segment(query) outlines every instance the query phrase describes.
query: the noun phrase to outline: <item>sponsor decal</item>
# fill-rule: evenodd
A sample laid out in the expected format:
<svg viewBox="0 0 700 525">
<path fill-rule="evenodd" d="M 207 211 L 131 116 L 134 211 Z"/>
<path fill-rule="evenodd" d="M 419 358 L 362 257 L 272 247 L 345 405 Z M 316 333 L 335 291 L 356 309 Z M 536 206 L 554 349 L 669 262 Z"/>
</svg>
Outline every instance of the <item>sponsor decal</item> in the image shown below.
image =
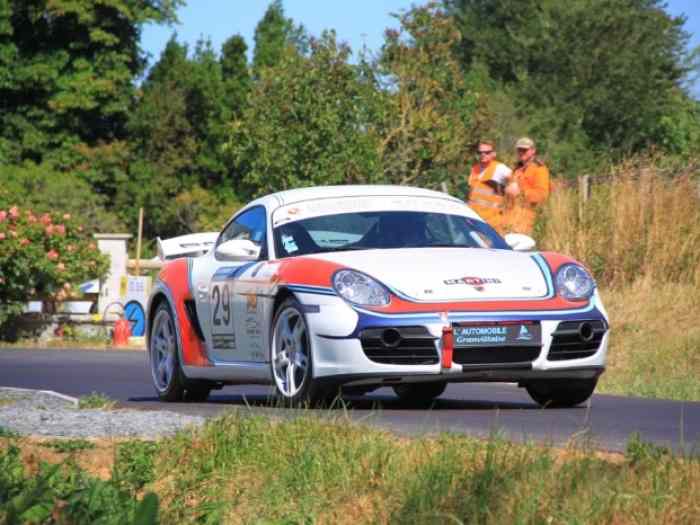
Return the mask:
<svg viewBox="0 0 700 525">
<path fill-rule="evenodd" d="M 525 325 L 521 325 L 519 334 L 517 338 L 515 339 L 518 340 L 529 341 L 533 339 L 533 334 L 529 331 Z"/>
<path fill-rule="evenodd" d="M 257 295 L 252 293 L 246 295 L 246 309 L 248 313 L 257 313 Z"/>
<path fill-rule="evenodd" d="M 245 332 L 246 336 L 254 338 L 259 338 L 261 335 L 260 327 L 259 326 L 257 316 L 247 316 L 245 319 Z"/>
<path fill-rule="evenodd" d="M 452 285 L 463 284 L 471 286 L 478 291 L 484 291 L 486 284 L 501 284 L 502 282 L 499 278 L 494 278 L 474 277 L 468 276 L 455 279 L 449 279 L 442 281 L 448 285 Z"/>
<path fill-rule="evenodd" d="M 454 344 L 456 348 L 463 347 L 525 346 L 541 345 L 541 329 L 539 323 L 521 322 L 509 322 L 496 324 L 458 325 L 453 326 L 454 334 Z"/>
</svg>

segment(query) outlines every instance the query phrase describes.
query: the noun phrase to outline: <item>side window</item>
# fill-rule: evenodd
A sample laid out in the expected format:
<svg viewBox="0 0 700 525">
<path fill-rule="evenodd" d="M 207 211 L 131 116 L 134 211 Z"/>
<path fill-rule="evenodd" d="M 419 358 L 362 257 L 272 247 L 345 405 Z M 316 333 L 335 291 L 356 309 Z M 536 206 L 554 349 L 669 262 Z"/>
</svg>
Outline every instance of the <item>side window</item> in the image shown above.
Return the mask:
<svg viewBox="0 0 700 525">
<path fill-rule="evenodd" d="M 266 213 L 265 208 L 260 205 L 243 213 L 235 218 L 224 230 L 217 241 L 217 245 L 229 240 L 238 239 L 245 239 L 250 240 L 261 246 L 260 260 L 267 259 L 266 228 Z"/>
</svg>

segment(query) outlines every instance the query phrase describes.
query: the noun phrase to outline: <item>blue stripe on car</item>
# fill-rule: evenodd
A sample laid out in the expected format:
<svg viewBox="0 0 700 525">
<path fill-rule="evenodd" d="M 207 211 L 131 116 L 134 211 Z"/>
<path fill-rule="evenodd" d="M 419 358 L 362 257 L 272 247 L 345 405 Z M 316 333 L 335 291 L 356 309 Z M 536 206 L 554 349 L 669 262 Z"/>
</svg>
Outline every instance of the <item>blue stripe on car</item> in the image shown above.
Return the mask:
<svg viewBox="0 0 700 525">
<path fill-rule="evenodd" d="M 213 282 L 238 278 L 246 270 L 257 263 L 257 261 L 253 261 L 239 266 L 233 267 L 223 267 L 218 269 L 214 275 L 212 279 Z"/>
<path fill-rule="evenodd" d="M 576 310 L 529 312 L 495 312 L 491 313 L 477 312 L 448 312 L 448 322 L 483 322 L 506 321 L 565 321 L 599 319 L 605 319 L 602 314 L 591 301 L 587 307 Z M 351 339 L 358 338 L 361 331 L 367 328 L 398 327 L 432 324 L 441 321 L 441 313 L 399 314 L 379 314 L 361 309 L 355 308 L 359 316 L 357 324 L 353 332 L 346 336 L 330 336 L 319 334 L 320 337 L 331 339 Z"/>
</svg>

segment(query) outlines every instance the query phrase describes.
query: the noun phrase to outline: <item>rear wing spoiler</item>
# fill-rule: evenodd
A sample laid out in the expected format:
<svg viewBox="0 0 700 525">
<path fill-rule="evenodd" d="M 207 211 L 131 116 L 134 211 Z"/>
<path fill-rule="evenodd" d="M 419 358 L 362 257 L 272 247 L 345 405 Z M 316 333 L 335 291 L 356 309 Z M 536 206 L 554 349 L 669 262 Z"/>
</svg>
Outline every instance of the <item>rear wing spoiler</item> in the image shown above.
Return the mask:
<svg viewBox="0 0 700 525">
<path fill-rule="evenodd" d="M 218 232 L 207 232 L 203 233 L 194 233 L 166 239 L 157 238 L 157 257 L 163 261 L 187 256 L 194 257 L 202 255 L 208 252 L 214 245 L 218 236 Z"/>
</svg>

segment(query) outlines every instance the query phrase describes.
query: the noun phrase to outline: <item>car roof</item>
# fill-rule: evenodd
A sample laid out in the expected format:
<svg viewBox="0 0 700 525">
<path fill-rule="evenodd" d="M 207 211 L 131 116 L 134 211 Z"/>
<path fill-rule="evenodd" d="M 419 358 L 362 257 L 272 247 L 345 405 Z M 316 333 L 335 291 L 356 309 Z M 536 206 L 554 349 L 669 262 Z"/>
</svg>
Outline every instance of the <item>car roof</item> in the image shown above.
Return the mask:
<svg viewBox="0 0 700 525">
<path fill-rule="evenodd" d="M 303 201 L 327 198 L 384 196 L 398 196 L 419 197 L 440 198 L 463 202 L 459 199 L 444 193 L 432 190 L 408 186 L 390 185 L 337 185 L 335 186 L 326 186 L 308 187 L 282 191 L 259 198 L 249 204 L 246 208 L 255 205 L 264 205 L 271 210 L 286 205 Z"/>
</svg>

